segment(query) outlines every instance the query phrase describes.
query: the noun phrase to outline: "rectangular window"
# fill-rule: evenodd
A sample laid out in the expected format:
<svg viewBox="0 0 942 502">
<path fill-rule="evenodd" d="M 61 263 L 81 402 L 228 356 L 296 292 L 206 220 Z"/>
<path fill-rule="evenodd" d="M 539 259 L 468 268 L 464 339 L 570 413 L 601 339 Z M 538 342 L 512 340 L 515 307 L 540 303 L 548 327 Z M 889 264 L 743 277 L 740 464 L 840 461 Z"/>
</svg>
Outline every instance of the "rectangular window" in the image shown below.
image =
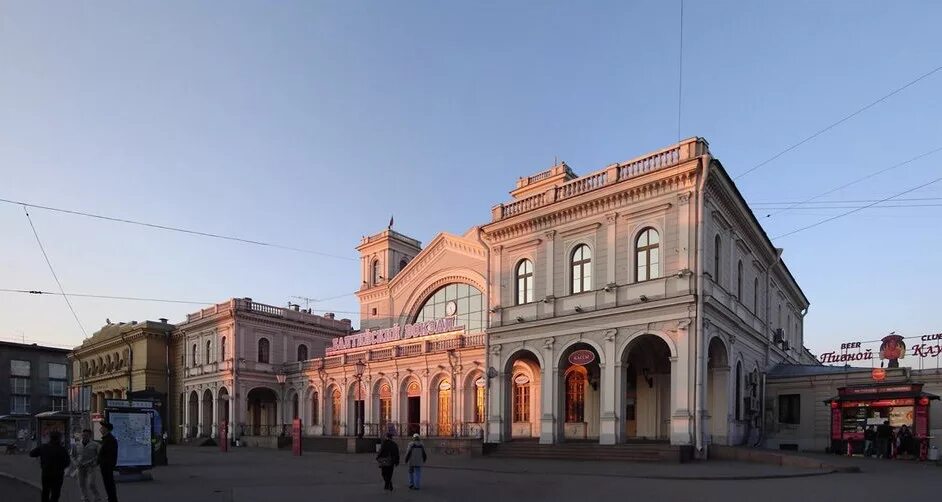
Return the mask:
<svg viewBox="0 0 942 502">
<path fill-rule="evenodd" d="M 30 395 L 30 378 L 14 377 L 10 378 L 11 386 L 11 394 L 18 395 Z"/>
<path fill-rule="evenodd" d="M 786 395 L 780 395 L 778 399 L 778 405 L 779 423 L 800 425 L 800 394 L 788 394 Z"/>
<path fill-rule="evenodd" d="M 523 384 L 515 384 L 513 419 L 514 422 L 529 422 L 529 395 L 530 387 L 528 383 Z"/>
<path fill-rule="evenodd" d="M 66 380 L 55 380 L 49 379 L 49 395 L 55 397 L 66 397 Z"/>
<path fill-rule="evenodd" d="M 30 396 L 24 396 L 16 395 L 11 397 L 11 406 L 10 413 L 13 414 L 23 415 L 24 414 L 30 414 Z"/>
<path fill-rule="evenodd" d="M 20 376 L 29 378 L 31 375 L 30 371 L 31 369 L 29 361 L 11 360 L 10 365 L 10 372 L 11 376 Z"/>
<path fill-rule="evenodd" d="M 65 411 L 67 402 L 66 398 L 62 397 L 54 397 L 51 401 L 51 411 Z"/>
<path fill-rule="evenodd" d="M 48 378 L 52 379 L 67 380 L 67 368 L 65 364 L 49 363 L 48 366 L 49 374 Z"/>
</svg>

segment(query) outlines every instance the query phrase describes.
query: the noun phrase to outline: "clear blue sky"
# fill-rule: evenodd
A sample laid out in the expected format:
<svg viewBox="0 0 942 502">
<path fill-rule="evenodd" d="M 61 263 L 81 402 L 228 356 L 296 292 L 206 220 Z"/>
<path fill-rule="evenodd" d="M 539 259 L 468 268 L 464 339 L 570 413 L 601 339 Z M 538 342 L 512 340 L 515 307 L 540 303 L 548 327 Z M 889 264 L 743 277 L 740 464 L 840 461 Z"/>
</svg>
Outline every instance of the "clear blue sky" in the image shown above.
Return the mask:
<svg viewBox="0 0 942 502">
<path fill-rule="evenodd" d="M 147 2 L 50 2 L 0 0 L 0 197 L 282 243 L 355 258 L 359 237 L 383 229 L 392 213 L 398 230 L 427 242 L 439 231 L 461 232 L 488 219 L 491 205 L 505 200 L 516 178 L 547 168 L 557 155 L 582 174 L 669 144 L 677 139 L 678 2 L 500 2 Z M 942 4 L 933 1 L 751 2 L 688 0 L 686 6 L 682 136 L 706 136 L 716 157 L 735 175 L 898 86 L 942 64 Z M 282 306 L 293 295 L 323 298 L 354 291 L 360 282 L 357 262 L 219 241 L 36 210 L 32 216 L 67 292 L 221 301 L 237 295 Z M 845 340 L 877 338 L 892 330 L 908 335 L 942 331 L 938 300 L 941 207 L 871 209 L 781 240 L 786 260 L 813 304 L 806 322 L 806 344 L 816 352 Z M 794 201 L 942 145 L 942 71 L 742 179 L 738 184 L 750 202 Z M 75 345 L 83 338 L 61 299 L 0 293 L 0 336 Z M 56 290 L 20 207 L 0 204 L 0 288 Z M 89 333 L 110 319 L 181 318 L 196 306 L 76 299 L 74 305 Z M 880 198 L 942 175 L 942 152 L 829 197 L 837 200 Z M 796 210 L 763 221 L 775 236 L 839 211 Z M 350 295 L 318 306 L 356 312 L 356 298 Z M 942 182 L 906 197 L 942 198 Z"/>
</svg>

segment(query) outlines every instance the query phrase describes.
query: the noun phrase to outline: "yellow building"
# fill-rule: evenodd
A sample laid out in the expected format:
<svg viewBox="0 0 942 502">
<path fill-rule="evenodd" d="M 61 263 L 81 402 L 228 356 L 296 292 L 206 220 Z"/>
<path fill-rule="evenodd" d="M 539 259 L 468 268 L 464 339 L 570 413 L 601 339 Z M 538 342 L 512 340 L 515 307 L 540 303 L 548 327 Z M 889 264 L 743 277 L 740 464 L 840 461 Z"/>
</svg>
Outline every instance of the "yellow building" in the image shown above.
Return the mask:
<svg viewBox="0 0 942 502">
<path fill-rule="evenodd" d="M 166 395 L 169 385 L 170 375 L 168 369 L 169 345 L 170 335 L 174 327 L 163 318 L 157 322 L 153 321 L 107 324 L 73 350 L 69 357 L 73 370 L 73 387 L 90 387 L 90 413 L 102 413 L 107 399 L 127 399 L 128 393 L 148 390 Z"/>
</svg>

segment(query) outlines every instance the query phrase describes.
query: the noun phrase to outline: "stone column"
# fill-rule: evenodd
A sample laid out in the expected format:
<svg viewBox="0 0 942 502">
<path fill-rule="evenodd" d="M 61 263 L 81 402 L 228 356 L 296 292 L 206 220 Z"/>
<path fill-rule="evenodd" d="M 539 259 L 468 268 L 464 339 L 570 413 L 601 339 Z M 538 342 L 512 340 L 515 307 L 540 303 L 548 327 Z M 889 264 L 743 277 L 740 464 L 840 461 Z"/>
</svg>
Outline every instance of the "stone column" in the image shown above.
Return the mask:
<svg viewBox="0 0 942 502">
<path fill-rule="evenodd" d="M 208 427 L 208 424 L 203 424 L 203 415 L 204 411 L 203 398 L 203 391 L 204 390 L 200 389 L 198 394 L 197 405 L 197 437 L 202 437 L 205 431 L 204 427 Z"/>
<path fill-rule="evenodd" d="M 554 338 L 548 338 L 543 340 L 542 354 L 544 363 L 541 369 L 540 394 L 540 430 L 539 443 L 544 444 L 551 444 L 556 442 L 560 437 L 557 427 L 557 382 L 559 378 L 559 369 L 554 353 Z"/>
<path fill-rule="evenodd" d="M 397 424 L 396 434 L 402 435 L 403 433 L 401 429 L 406 426 L 402 423 L 401 410 L 401 401 L 402 397 L 401 384 L 398 373 L 394 373 L 390 379 L 391 393 L 391 414 L 390 419 Z M 387 431 L 382 431 L 380 432 L 384 433 Z"/>
<path fill-rule="evenodd" d="M 693 366 L 690 349 L 694 341 L 690 340 L 690 319 L 685 319 L 680 322 L 674 339 L 677 355 L 670 358 L 670 398 L 671 422 L 670 439 L 672 445 L 687 445 L 692 444 L 693 420 L 692 384 Z"/>
<path fill-rule="evenodd" d="M 190 411 L 189 398 L 190 392 L 185 389 L 183 397 L 184 421 L 183 425 L 182 438 L 189 438 L 190 432 L 190 420 L 191 422 Z"/>
<path fill-rule="evenodd" d="M 600 365 L 601 372 L 600 393 L 600 431 L 599 444 L 616 444 L 618 435 L 618 414 L 616 406 L 619 400 L 616 391 L 620 388 L 618 384 L 621 367 L 620 361 L 615 352 L 615 339 L 617 331 L 612 329 L 605 331 L 603 339 L 604 343 L 603 347 L 604 353 L 600 355 L 605 358 L 605 363 Z"/>
<path fill-rule="evenodd" d="M 486 410 L 487 422 L 485 435 L 487 443 L 499 443 L 510 438 L 505 438 L 504 415 L 507 411 L 504 402 L 504 388 L 507 384 L 508 377 L 504 371 L 504 367 L 500 359 L 501 344 L 491 344 L 488 356 L 487 368 L 493 368 L 497 369 L 497 375 L 492 378 L 485 376 L 488 388 L 487 393 Z"/>
</svg>

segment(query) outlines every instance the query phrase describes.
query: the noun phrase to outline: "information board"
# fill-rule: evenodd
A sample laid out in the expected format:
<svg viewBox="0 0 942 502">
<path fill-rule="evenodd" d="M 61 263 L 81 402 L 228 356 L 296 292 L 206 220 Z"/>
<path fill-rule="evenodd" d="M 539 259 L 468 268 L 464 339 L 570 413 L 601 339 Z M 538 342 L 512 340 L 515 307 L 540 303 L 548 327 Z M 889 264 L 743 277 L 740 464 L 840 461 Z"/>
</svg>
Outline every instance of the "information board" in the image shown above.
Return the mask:
<svg viewBox="0 0 942 502">
<path fill-rule="evenodd" d="M 152 454 L 151 441 L 152 431 L 150 413 L 144 412 L 109 411 L 108 420 L 114 427 L 112 433 L 118 444 L 117 467 L 145 466 L 150 467 L 152 463 Z"/>
</svg>

